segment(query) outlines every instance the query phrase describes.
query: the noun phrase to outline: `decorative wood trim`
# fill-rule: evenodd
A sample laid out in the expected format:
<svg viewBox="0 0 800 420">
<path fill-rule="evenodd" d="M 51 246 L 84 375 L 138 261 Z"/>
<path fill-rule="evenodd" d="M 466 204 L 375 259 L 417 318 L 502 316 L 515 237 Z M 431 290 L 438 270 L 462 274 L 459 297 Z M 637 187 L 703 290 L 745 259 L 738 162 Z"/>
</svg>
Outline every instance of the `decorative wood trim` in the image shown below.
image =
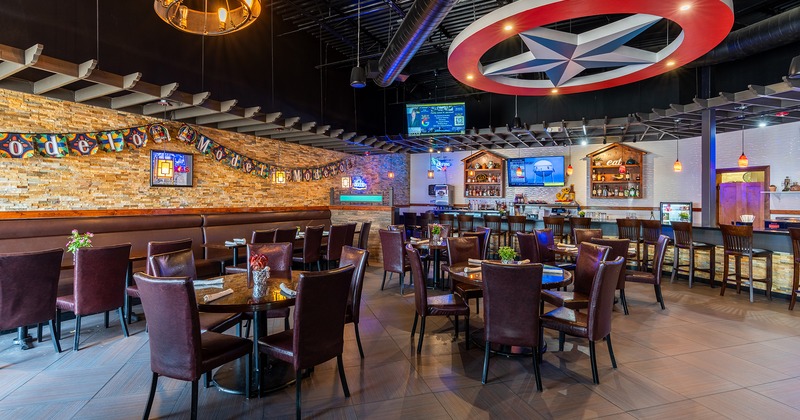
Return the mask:
<svg viewBox="0 0 800 420">
<path fill-rule="evenodd" d="M 794 210 L 796 209 L 788 210 L 790 209 L 785 210 L 775 209 L 770 211 L 773 214 L 785 214 L 800 215 L 800 210 Z"/>
<path fill-rule="evenodd" d="M 185 208 L 163 209 L 120 209 L 98 210 L 53 210 L 31 211 L 12 211 L 0 212 L 0 219 L 54 218 L 69 217 L 126 216 L 163 215 L 200 214 L 229 213 L 242 213 L 272 211 L 292 211 L 315 210 L 327 210 L 332 207 L 326 206 L 303 206 L 301 207 L 239 207 L 217 208 Z"/>
</svg>

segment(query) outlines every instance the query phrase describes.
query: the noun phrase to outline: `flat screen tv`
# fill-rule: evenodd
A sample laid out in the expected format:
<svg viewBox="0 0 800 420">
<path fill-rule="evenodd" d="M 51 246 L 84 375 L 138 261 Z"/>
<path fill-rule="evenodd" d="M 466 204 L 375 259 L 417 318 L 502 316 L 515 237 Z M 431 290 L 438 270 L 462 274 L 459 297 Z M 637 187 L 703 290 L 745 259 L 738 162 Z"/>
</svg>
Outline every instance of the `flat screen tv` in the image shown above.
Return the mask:
<svg viewBox="0 0 800 420">
<path fill-rule="evenodd" d="M 150 157 L 150 185 L 154 186 L 193 187 L 193 154 L 175 152 L 151 150 Z"/>
<path fill-rule="evenodd" d="M 465 102 L 459 102 L 457 103 L 413 104 L 406 104 L 406 112 L 408 132 L 409 136 L 444 135 L 448 135 L 465 134 Z"/>
<path fill-rule="evenodd" d="M 509 158 L 507 162 L 508 174 L 507 178 L 509 187 L 526 187 L 530 186 L 541 187 L 561 187 L 565 185 L 565 161 L 563 156 L 543 156 L 539 157 Z"/>
</svg>

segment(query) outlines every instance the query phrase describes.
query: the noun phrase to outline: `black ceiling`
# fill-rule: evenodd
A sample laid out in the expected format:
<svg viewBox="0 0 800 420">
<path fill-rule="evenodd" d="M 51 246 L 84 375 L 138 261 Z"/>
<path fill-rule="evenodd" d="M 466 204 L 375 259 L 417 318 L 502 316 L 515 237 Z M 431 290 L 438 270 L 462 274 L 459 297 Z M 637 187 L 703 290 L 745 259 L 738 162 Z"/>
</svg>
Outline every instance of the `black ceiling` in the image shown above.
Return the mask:
<svg viewBox="0 0 800 420">
<path fill-rule="evenodd" d="M 260 106 L 263 113 L 280 112 L 284 115 L 369 136 L 396 136 L 404 132 L 404 103 L 432 100 L 465 100 L 468 104 L 468 125 L 479 128 L 508 125 L 514 113 L 514 97 L 479 92 L 454 80 L 447 71 L 446 58 L 450 40 L 476 19 L 509 2 L 505 1 L 459 1 L 402 72 L 409 78 L 384 89 L 369 82 L 366 89 L 354 90 L 348 85 L 350 69 L 355 64 L 358 27 L 357 0 L 277 0 L 265 3 L 264 13 L 250 28 L 222 37 L 204 37 L 182 33 L 164 24 L 155 14 L 151 0 L 115 1 L 4 0 L 0 23 L 0 44 L 23 49 L 43 43 L 45 55 L 76 63 L 96 58 L 100 70 L 122 75 L 141 71 L 143 81 L 157 85 L 178 82 L 180 91 L 194 93 L 209 91 L 216 102 L 236 99 L 239 107 Z M 519 97 L 519 116 L 531 125 L 547 121 L 614 118 L 692 102 L 700 93 L 700 69 L 684 68 L 640 82 L 613 89 L 558 97 Z M 790 59 L 800 53 L 795 44 L 776 48 L 742 60 L 712 66 L 709 90 L 713 93 L 745 91 L 749 85 L 767 85 L 779 82 L 787 72 Z M 407 0 L 363 0 L 361 4 L 361 61 L 379 58 L 412 2 Z M 734 0 L 735 20 L 734 31 L 800 6 L 800 0 Z M 580 32 L 600 25 L 615 17 L 601 16 L 561 23 L 559 29 Z M 641 49 L 663 37 L 665 28 L 657 27 L 635 41 Z M 24 80 L 37 80 L 39 70 L 27 69 L 14 76 Z M 504 49 L 518 50 L 518 42 L 514 39 L 493 49 L 500 55 Z M 79 90 L 84 82 L 76 82 L 68 88 Z"/>
</svg>

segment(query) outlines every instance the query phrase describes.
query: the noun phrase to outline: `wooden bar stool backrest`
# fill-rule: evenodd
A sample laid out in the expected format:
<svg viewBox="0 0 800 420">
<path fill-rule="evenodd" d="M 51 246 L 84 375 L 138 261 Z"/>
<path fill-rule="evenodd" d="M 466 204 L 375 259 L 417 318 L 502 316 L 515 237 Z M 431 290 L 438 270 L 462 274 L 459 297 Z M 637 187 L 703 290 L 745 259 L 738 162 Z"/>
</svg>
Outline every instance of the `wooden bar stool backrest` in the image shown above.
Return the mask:
<svg viewBox="0 0 800 420">
<path fill-rule="evenodd" d="M 452 227 L 455 223 L 455 219 L 453 214 L 441 213 L 438 217 L 440 225 L 441 224 L 448 224 Z"/>
<path fill-rule="evenodd" d="M 580 229 L 589 229 L 591 226 L 591 218 L 587 217 L 570 217 L 569 222 L 571 230 Z"/>
<path fill-rule="evenodd" d="M 527 219 L 523 214 L 519 216 L 508 216 L 509 232 L 513 233 L 520 232 L 525 232 L 525 227 Z"/>
<path fill-rule="evenodd" d="M 575 245 L 585 242 L 589 241 L 594 238 L 602 239 L 603 235 L 601 229 L 578 228 L 573 230 L 573 238 Z"/>
<path fill-rule="evenodd" d="M 501 231 L 502 217 L 495 215 L 485 215 L 484 220 L 486 227 L 491 229 L 493 234 L 497 234 Z"/>
<path fill-rule="evenodd" d="M 796 263 L 800 263 L 800 228 L 789 228 L 790 238 L 792 242 L 794 262 Z"/>
<path fill-rule="evenodd" d="M 659 237 L 661 234 L 661 222 L 658 220 L 641 220 L 642 230 L 642 239 L 644 243 L 653 245 L 657 244 Z"/>
<path fill-rule="evenodd" d="M 618 230 L 620 239 L 629 239 L 634 244 L 639 242 L 641 237 L 640 229 L 641 227 L 641 221 L 637 219 L 617 219 Z"/>
<path fill-rule="evenodd" d="M 543 220 L 545 228 L 552 229 L 554 237 L 560 240 L 563 235 L 564 226 L 565 218 L 560 216 L 552 216 L 548 217 L 544 217 Z"/>
<path fill-rule="evenodd" d="M 457 215 L 458 224 L 458 228 L 459 232 L 465 232 L 473 230 L 474 219 L 473 215 Z"/>
<path fill-rule="evenodd" d="M 417 214 L 415 213 L 404 213 L 404 224 L 407 225 L 412 225 L 412 226 L 417 224 Z"/>
<path fill-rule="evenodd" d="M 726 255 L 731 255 L 748 256 L 752 255 L 753 230 L 752 226 L 742 226 L 720 225 L 723 237 L 724 251 Z"/>
<path fill-rule="evenodd" d="M 691 223 L 687 222 L 672 222 L 671 225 L 673 229 L 674 236 L 673 238 L 675 245 L 681 248 L 688 248 L 692 245 L 693 239 L 692 231 L 692 227 Z"/>
</svg>

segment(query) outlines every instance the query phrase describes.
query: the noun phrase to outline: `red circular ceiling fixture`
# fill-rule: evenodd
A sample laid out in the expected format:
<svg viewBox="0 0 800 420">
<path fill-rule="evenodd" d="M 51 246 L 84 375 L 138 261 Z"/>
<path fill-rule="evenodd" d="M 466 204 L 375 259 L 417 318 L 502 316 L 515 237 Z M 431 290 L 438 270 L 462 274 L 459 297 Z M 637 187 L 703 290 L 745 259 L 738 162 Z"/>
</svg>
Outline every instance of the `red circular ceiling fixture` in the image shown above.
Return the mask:
<svg viewBox="0 0 800 420">
<path fill-rule="evenodd" d="M 723 40 L 732 27 L 734 15 L 731 0 L 651 0 L 629 1 L 598 0 L 520 0 L 486 15 L 469 26 L 455 38 L 450 47 L 448 55 L 448 68 L 454 77 L 465 84 L 480 90 L 510 95 L 542 96 L 552 94 L 556 88 L 560 95 L 608 88 L 639 81 L 668 71 L 688 63 L 708 52 Z M 680 26 L 682 32 L 656 53 L 623 45 L 663 18 Z M 614 14 L 631 15 L 604 26 L 579 34 L 558 31 L 542 27 L 558 22 L 590 16 Z M 481 57 L 494 46 L 512 36 L 520 36 L 529 49 L 520 55 L 485 65 L 480 62 Z M 547 80 L 534 80 L 512 77 L 527 72 L 546 73 Z M 579 75 L 587 68 L 611 69 L 588 75 Z"/>
</svg>

